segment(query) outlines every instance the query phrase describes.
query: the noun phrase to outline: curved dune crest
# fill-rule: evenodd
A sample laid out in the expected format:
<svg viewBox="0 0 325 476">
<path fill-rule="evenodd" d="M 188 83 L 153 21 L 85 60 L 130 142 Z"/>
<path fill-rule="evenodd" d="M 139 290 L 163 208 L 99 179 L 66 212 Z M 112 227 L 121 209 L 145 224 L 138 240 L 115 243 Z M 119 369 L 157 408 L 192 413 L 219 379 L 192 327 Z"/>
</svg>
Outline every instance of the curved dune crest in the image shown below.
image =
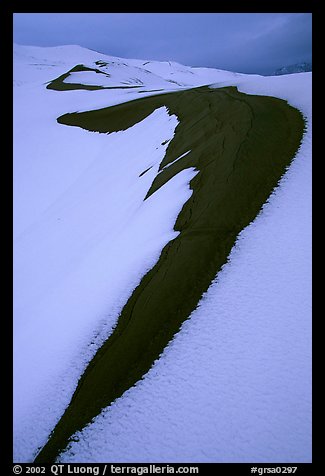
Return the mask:
<svg viewBox="0 0 325 476">
<path fill-rule="evenodd" d="M 174 228 L 180 234 L 165 246 L 156 265 L 146 274 L 124 307 L 114 332 L 98 351 L 81 378 L 69 406 L 53 431 L 47 443 L 35 459 L 37 463 L 52 462 L 66 446 L 71 436 L 87 424 L 106 407 L 133 385 L 145 374 L 193 310 L 217 273 L 225 262 L 239 232 L 254 219 L 292 160 L 301 142 L 304 126 L 302 115 L 284 101 L 276 98 L 242 94 L 233 87 L 218 89 L 199 88 L 148 97 L 95 111 L 67 114 L 57 119 L 59 123 L 104 133 L 124 130 L 142 120 L 158 107 L 165 106 L 180 119 L 173 138 L 170 142 L 158 173 L 147 193 L 147 200 L 170 180 L 185 169 L 193 168 L 199 171 L 189 184 L 193 192 L 178 217 Z"/>
</svg>

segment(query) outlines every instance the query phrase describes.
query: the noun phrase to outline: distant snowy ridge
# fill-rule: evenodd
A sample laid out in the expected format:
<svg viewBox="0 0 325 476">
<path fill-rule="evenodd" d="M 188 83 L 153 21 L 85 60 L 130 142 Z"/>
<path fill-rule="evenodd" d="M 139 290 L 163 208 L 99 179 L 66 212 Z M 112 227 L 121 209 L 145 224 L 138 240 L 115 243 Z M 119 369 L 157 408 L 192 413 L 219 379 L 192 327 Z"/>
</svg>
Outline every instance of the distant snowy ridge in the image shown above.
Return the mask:
<svg viewBox="0 0 325 476">
<path fill-rule="evenodd" d="M 295 73 L 308 72 L 312 71 L 312 63 L 306 62 L 299 62 L 301 63 L 296 63 L 292 65 L 284 66 L 275 70 L 274 75 L 280 75 L 291 74 Z"/>
<path fill-rule="evenodd" d="M 177 89 L 183 87 L 191 87 L 210 84 L 219 81 L 245 76 L 243 74 L 209 68 L 196 68 L 169 61 L 162 62 L 133 59 L 128 59 L 106 55 L 74 45 L 42 48 L 25 46 L 14 44 L 15 68 L 23 67 L 33 71 L 37 69 L 41 78 L 43 72 L 48 81 L 53 80 L 77 64 L 82 64 L 92 68 L 96 68 L 104 73 L 109 73 L 109 77 L 104 74 L 97 74 L 93 72 L 86 72 L 76 73 L 65 81 L 70 83 L 76 80 L 85 84 L 105 86 L 121 86 L 132 85 L 139 86 L 143 89 L 149 88 Z M 17 73 L 13 76 L 16 84 L 20 75 L 16 69 Z M 23 76 L 28 77 L 25 72 Z"/>
</svg>

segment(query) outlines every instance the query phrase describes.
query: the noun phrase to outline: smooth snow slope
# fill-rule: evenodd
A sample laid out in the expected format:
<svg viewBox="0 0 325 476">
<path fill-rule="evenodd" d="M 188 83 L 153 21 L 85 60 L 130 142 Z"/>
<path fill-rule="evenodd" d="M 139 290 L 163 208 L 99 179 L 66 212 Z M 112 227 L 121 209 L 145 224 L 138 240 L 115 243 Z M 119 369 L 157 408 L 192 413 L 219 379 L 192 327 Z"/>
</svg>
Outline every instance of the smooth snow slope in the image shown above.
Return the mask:
<svg viewBox="0 0 325 476">
<path fill-rule="evenodd" d="M 172 136 L 178 120 L 163 107 L 127 131 L 106 135 L 57 124 L 55 119 L 66 112 L 98 108 L 143 96 L 156 88 L 167 90 L 212 83 L 240 84 L 240 90 L 286 97 L 311 119 L 308 74 L 266 78 L 203 68 L 192 68 L 172 63 L 149 62 L 110 57 L 75 46 L 48 48 L 14 46 L 14 296 L 15 366 L 14 409 L 15 461 L 31 461 L 69 401 L 78 378 L 99 345 L 109 335 L 121 308 L 143 274 L 155 263 L 164 244 L 175 236 L 173 225 L 182 206 L 191 194 L 187 185 L 196 171 L 188 170 L 173 179 L 147 202 L 142 201 L 169 144 L 161 145 Z M 277 192 L 256 221 L 242 233 L 231 259 L 194 313 L 144 380 L 117 401 L 82 432 L 81 442 L 61 459 L 67 461 L 257 461 L 308 461 L 310 457 L 310 187 L 311 131 L 310 127 L 300 153 Z M 46 89 L 44 85 L 80 63 L 95 69 L 99 60 L 109 63 L 102 70 L 112 75 L 104 86 L 137 85 L 141 88 L 90 91 L 82 90 L 60 92 Z M 76 78 L 98 85 L 106 76 L 90 72 L 80 72 Z M 139 177 L 151 165 L 150 171 Z"/>
</svg>

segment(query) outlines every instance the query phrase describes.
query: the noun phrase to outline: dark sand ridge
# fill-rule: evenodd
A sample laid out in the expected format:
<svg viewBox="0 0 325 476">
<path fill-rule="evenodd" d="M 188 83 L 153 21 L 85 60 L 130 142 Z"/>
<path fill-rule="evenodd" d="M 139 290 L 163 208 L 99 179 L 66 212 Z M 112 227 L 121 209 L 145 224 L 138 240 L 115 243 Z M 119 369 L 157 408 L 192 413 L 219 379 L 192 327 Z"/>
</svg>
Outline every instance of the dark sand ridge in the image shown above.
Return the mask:
<svg viewBox="0 0 325 476">
<path fill-rule="evenodd" d="M 36 463 L 53 462 L 60 452 L 65 449 L 72 434 L 83 427 L 146 373 L 194 309 L 227 258 L 239 232 L 255 218 L 290 163 L 300 145 L 304 128 L 302 114 L 282 100 L 270 97 L 247 95 L 238 92 L 235 87 L 216 89 L 202 87 L 143 98 L 119 105 L 94 111 L 66 114 L 57 119 L 59 123 L 81 127 L 91 131 L 108 132 L 124 130 L 143 119 L 157 108 L 166 105 L 171 113 L 177 115 L 179 122 L 159 170 L 191 149 L 188 154 L 159 173 L 152 184 L 147 196 L 152 194 L 178 172 L 191 166 L 200 171 L 189 183 L 194 193 L 182 208 L 174 228 L 181 233 L 165 246 L 156 265 L 145 275 L 123 308 L 114 332 L 98 351 L 84 372 L 68 407 L 50 436 L 48 441 L 35 459 Z"/>
<path fill-rule="evenodd" d="M 91 90 L 112 89 L 124 89 L 139 88 L 142 86 L 127 85 L 129 86 L 106 86 L 90 85 L 86 85 L 79 83 L 68 83 L 63 81 L 69 77 L 71 73 L 81 72 L 86 71 L 91 71 L 97 74 L 102 74 L 107 77 L 110 77 L 110 75 L 96 68 L 90 68 L 80 64 L 74 67 L 66 73 L 51 81 L 47 85 L 47 89 L 53 89 L 51 90 L 61 91 L 80 90 L 80 89 L 93 91 Z"/>
</svg>

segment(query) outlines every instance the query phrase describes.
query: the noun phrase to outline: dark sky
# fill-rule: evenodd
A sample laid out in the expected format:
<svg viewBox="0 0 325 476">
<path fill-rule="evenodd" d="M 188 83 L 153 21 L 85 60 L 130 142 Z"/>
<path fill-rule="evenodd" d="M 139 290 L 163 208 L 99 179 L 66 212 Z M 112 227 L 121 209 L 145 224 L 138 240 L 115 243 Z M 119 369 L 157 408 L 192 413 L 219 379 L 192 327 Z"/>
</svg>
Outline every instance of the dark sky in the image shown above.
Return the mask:
<svg viewBox="0 0 325 476">
<path fill-rule="evenodd" d="M 154 60 L 170 60 L 191 66 L 204 66 L 246 73 L 271 74 L 279 67 L 303 61 L 311 62 L 312 32 L 312 13 L 14 13 L 14 41 L 19 44 L 45 46 L 76 44 L 96 50 L 109 55 Z"/>
</svg>

